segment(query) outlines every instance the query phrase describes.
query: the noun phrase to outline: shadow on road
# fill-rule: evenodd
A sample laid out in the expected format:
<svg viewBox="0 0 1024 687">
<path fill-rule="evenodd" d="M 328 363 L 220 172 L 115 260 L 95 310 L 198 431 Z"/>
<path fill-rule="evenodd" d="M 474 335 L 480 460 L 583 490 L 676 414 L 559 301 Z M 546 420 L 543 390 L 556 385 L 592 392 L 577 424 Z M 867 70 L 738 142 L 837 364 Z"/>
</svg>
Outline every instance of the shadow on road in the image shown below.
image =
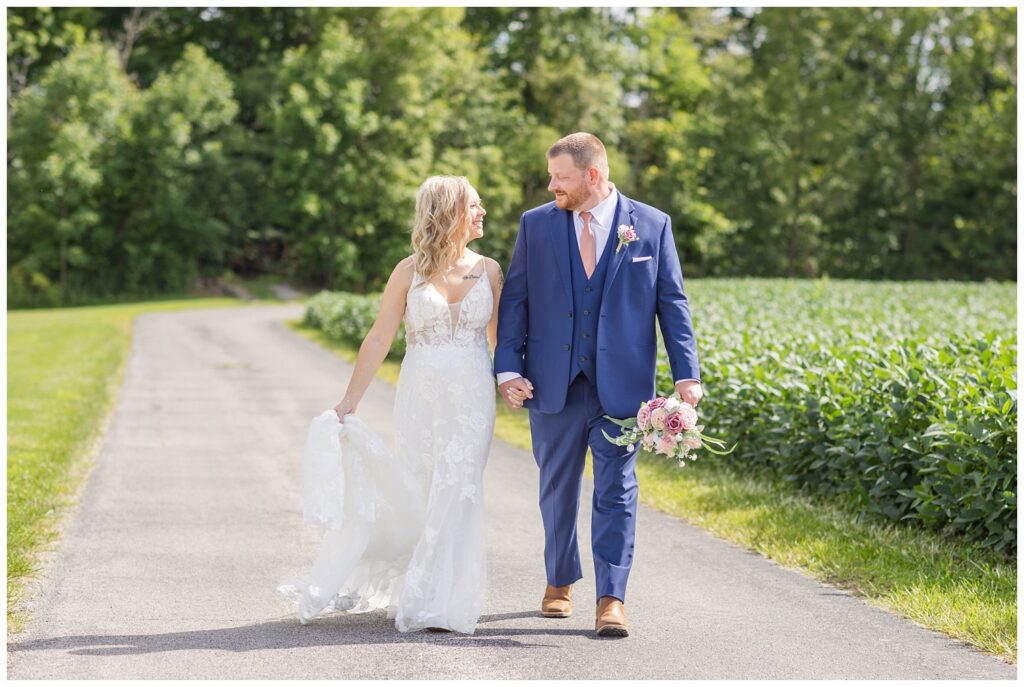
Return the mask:
<svg viewBox="0 0 1024 687">
<path fill-rule="evenodd" d="M 304 626 L 292 618 L 245 626 L 154 634 L 92 635 L 73 635 L 8 643 L 8 652 L 35 651 L 64 651 L 76 655 L 109 656 L 136 655 L 175 651 L 216 650 L 243 652 L 273 649 L 295 649 L 308 647 L 380 644 L 428 644 L 488 648 L 514 648 L 551 647 L 556 645 L 519 640 L 531 637 L 578 635 L 593 636 L 593 631 L 567 628 L 477 628 L 476 635 L 418 632 L 406 634 L 399 633 L 384 612 L 322 618 Z M 518 618 L 537 617 L 535 612 L 483 615 L 480 624 Z"/>
<path fill-rule="evenodd" d="M 535 611 L 521 611 L 519 612 L 515 612 L 496 614 L 491 614 L 481 615 L 478 621 L 478 624 L 483 624 L 505 620 L 528 618 L 536 618 L 539 614 Z"/>
</svg>

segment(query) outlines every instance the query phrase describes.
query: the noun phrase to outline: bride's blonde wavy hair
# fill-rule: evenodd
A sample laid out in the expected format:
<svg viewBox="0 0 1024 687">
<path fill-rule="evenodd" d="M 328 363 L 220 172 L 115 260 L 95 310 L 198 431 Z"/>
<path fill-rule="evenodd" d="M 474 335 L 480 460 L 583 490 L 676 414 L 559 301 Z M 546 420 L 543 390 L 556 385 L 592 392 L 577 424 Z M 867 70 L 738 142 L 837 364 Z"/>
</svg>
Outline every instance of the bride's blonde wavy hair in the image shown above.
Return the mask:
<svg viewBox="0 0 1024 687">
<path fill-rule="evenodd" d="M 458 259 L 462 240 L 470 229 L 471 217 L 471 185 L 465 176 L 429 176 L 417 190 L 415 219 L 411 237 L 414 254 L 415 268 L 425 283 L 441 272 L 445 266 L 453 263 Z"/>
</svg>

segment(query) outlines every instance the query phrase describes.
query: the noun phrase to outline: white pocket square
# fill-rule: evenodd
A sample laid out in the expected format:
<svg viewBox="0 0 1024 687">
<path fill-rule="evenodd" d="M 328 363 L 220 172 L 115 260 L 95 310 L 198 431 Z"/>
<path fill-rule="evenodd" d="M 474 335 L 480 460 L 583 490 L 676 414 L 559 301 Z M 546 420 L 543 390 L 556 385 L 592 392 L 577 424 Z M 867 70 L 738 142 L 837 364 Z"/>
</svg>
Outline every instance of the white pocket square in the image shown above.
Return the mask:
<svg viewBox="0 0 1024 687">
<path fill-rule="evenodd" d="M 636 263 L 651 260 L 653 256 L 645 256 L 643 257 L 633 257 L 631 262 Z"/>
</svg>

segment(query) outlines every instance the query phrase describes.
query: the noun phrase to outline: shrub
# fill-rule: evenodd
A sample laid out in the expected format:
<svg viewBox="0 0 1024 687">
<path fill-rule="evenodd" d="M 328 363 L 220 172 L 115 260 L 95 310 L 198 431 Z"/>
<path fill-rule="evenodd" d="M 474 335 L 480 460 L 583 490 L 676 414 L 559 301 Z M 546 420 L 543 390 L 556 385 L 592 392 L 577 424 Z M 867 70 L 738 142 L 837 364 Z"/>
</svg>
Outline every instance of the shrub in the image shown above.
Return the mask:
<svg viewBox="0 0 1024 687">
<path fill-rule="evenodd" d="M 380 294 L 363 295 L 326 291 L 322 291 L 307 302 L 303 320 L 304 325 L 322 330 L 329 338 L 358 347 L 373 325 L 380 303 Z M 404 324 L 402 325 L 391 346 L 388 356 L 400 358 L 405 354 Z"/>
</svg>

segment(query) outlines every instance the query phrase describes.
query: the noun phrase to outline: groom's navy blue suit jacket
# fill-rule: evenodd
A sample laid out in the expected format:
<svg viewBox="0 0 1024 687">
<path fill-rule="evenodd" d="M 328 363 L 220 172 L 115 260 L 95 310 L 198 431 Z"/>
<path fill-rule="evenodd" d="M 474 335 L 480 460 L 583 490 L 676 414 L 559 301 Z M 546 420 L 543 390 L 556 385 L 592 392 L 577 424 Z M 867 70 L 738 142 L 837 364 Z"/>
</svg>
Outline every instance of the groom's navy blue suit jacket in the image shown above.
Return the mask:
<svg viewBox="0 0 1024 687">
<path fill-rule="evenodd" d="M 655 391 L 656 350 L 655 315 L 660 324 L 674 380 L 700 378 L 695 338 L 669 215 L 619 194 L 620 200 L 608 240 L 618 245 L 617 230 L 620 225 L 632 225 L 639 239 L 611 254 L 598 320 L 596 373 L 599 398 L 605 411 L 615 418 L 634 417 L 642 402 L 653 398 Z M 558 413 L 564 407 L 572 369 L 573 301 L 569 240 L 576 241 L 571 212 L 550 203 L 524 212 L 499 307 L 499 317 L 494 372 L 517 372 L 532 381 L 534 397 L 523 406 L 545 413 Z"/>
</svg>

